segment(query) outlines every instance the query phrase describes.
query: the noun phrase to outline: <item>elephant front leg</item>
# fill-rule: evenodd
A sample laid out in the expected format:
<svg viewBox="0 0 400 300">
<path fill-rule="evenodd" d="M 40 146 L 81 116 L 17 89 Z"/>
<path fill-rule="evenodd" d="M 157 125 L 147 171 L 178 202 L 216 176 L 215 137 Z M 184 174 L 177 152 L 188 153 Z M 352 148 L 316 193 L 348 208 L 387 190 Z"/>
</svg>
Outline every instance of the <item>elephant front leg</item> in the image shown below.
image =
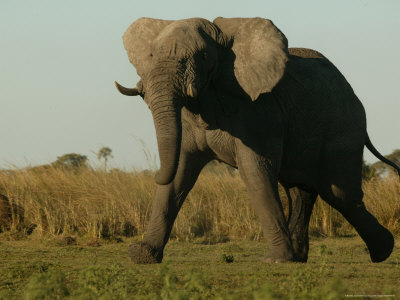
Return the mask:
<svg viewBox="0 0 400 300">
<path fill-rule="evenodd" d="M 201 170 L 208 160 L 200 157 L 195 157 L 188 155 L 181 155 L 177 172 L 174 180 L 169 185 L 158 185 L 152 210 L 145 236 L 142 242 L 130 244 L 128 252 L 133 262 L 140 264 L 159 263 L 162 261 L 164 248 L 167 243 L 175 220 L 184 200 L 196 181 Z"/>
<path fill-rule="evenodd" d="M 294 253 L 294 260 L 300 262 L 307 262 L 308 257 L 309 245 L 309 240 L 308 233 L 309 223 L 312 211 L 314 205 L 316 200 L 317 194 L 308 192 L 296 187 L 289 189 L 285 189 L 290 202 L 292 203 L 292 209 L 291 213 L 289 217 L 289 230 L 291 235 L 291 239 Z"/>
<path fill-rule="evenodd" d="M 128 253 L 132 261 L 138 264 L 160 263 L 163 258 L 163 250 L 167 241 L 175 219 L 180 207 L 180 203 L 184 200 L 177 199 L 172 182 L 170 185 L 158 185 L 152 210 L 145 236 L 142 242 L 134 243 L 129 246 Z"/>
<path fill-rule="evenodd" d="M 238 163 L 239 171 L 247 187 L 252 203 L 260 222 L 265 237 L 269 243 L 269 257 L 264 261 L 269 262 L 285 262 L 294 260 L 292 245 L 287 224 L 280 199 L 278 193 L 278 185 L 275 167 L 271 165 L 270 161 L 258 155 L 250 150 L 242 149 L 238 154 Z"/>
</svg>

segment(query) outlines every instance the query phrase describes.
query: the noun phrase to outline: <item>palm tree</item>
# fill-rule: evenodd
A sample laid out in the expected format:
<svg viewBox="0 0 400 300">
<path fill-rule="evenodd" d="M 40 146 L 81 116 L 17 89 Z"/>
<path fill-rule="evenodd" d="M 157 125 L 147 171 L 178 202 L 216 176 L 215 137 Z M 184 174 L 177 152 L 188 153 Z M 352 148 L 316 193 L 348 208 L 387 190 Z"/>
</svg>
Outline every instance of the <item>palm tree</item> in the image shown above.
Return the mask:
<svg viewBox="0 0 400 300">
<path fill-rule="evenodd" d="M 97 157 L 99 160 L 104 159 L 104 170 L 107 171 L 107 162 L 109 157 L 113 158 L 112 153 L 111 155 L 112 151 L 109 147 L 102 147 L 97 154 Z"/>
</svg>

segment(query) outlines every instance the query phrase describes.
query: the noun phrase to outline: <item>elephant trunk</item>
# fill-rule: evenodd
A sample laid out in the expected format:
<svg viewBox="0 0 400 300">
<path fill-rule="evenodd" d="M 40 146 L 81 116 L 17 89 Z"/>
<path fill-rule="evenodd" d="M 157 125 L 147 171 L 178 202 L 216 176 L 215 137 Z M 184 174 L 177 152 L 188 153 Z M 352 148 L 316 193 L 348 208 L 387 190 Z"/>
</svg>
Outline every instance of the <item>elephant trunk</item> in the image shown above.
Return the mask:
<svg viewBox="0 0 400 300">
<path fill-rule="evenodd" d="M 179 161 L 181 142 L 181 136 L 182 132 L 181 125 L 181 106 L 178 98 L 171 87 L 171 84 L 167 81 L 156 81 L 149 84 L 150 90 L 148 102 L 153 116 L 156 132 L 160 162 L 160 169 L 156 175 L 155 180 L 157 184 L 162 185 L 168 184 L 174 179 L 177 169 Z"/>
</svg>

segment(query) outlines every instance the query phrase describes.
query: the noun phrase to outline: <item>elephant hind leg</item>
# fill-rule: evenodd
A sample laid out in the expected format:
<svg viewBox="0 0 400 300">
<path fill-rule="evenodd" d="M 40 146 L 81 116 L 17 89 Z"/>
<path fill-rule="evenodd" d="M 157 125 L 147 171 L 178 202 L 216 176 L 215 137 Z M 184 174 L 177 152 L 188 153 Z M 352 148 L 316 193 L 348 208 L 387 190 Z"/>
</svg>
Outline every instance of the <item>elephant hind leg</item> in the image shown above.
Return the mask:
<svg viewBox="0 0 400 300">
<path fill-rule="evenodd" d="M 294 255 L 294 260 L 300 262 L 307 262 L 308 258 L 309 244 L 309 240 L 308 233 L 309 223 L 313 207 L 316 201 L 317 193 L 313 192 L 309 192 L 304 190 L 297 187 L 293 187 L 295 188 L 285 189 L 290 202 L 292 203 L 292 212 L 289 217 L 288 224 L 289 222 L 289 230 L 291 237 Z"/>
<path fill-rule="evenodd" d="M 327 202 L 341 213 L 350 224 L 354 227 L 366 244 L 368 248 L 372 262 L 381 262 L 388 258 L 393 250 L 394 242 L 393 235 L 386 228 L 382 226 L 374 216 L 366 209 L 364 204 L 361 200 L 362 196 L 358 196 L 359 202 L 354 202 L 345 199 L 350 195 L 353 194 L 345 191 L 336 186 L 330 190 L 327 190 L 321 193 L 321 197 Z M 358 195 L 362 195 L 362 191 L 359 191 Z M 340 190 L 340 196 L 336 195 Z"/>
<path fill-rule="evenodd" d="M 374 262 L 380 262 L 389 257 L 393 249 L 394 241 L 392 234 L 384 227 L 377 220 L 366 208 L 362 200 L 363 196 L 361 185 L 361 165 L 362 149 L 358 155 L 351 156 L 351 152 L 348 148 L 343 151 L 338 151 L 341 149 L 336 149 L 330 153 L 330 158 L 324 169 L 325 174 L 322 176 L 320 190 L 318 191 L 320 195 L 326 202 L 339 211 L 356 230 L 364 241 L 369 249 L 371 260 Z"/>
<path fill-rule="evenodd" d="M 341 213 L 352 226 L 354 227 L 366 244 L 369 250 L 371 259 L 374 262 L 380 262 L 389 257 L 393 249 L 394 241 L 392 234 L 384 227 L 377 220 L 365 207 L 364 203 L 362 201 L 362 193 L 361 188 L 357 193 L 345 190 L 335 185 L 332 188 L 321 193 L 321 197 Z M 353 199 L 357 199 L 357 201 L 350 201 L 349 196 Z"/>
</svg>

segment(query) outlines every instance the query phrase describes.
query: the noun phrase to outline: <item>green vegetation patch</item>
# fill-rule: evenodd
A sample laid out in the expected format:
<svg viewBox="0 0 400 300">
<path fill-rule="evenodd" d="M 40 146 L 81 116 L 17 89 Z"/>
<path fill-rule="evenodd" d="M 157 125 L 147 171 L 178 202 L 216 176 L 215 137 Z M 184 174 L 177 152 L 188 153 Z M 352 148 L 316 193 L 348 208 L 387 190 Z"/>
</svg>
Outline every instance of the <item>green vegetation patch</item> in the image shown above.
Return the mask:
<svg viewBox="0 0 400 300">
<path fill-rule="evenodd" d="M 267 254 L 267 246 L 266 242 L 244 241 L 208 244 L 172 241 L 166 246 L 164 263 L 153 265 L 135 265 L 128 259 L 127 250 L 129 242 L 125 241 L 118 243 L 103 243 L 97 247 L 90 247 L 78 240 L 77 244 L 63 246 L 38 240 L 24 241 L 4 241 L 0 243 L 0 299 L 203 299 L 341 299 L 346 295 L 400 295 L 400 250 L 398 244 L 391 257 L 385 262 L 378 264 L 371 263 L 360 238 L 324 238 L 312 240 L 309 262 L 305 264 L 298 263 L 268 264 L 260 262 Z"/>
</svg>

